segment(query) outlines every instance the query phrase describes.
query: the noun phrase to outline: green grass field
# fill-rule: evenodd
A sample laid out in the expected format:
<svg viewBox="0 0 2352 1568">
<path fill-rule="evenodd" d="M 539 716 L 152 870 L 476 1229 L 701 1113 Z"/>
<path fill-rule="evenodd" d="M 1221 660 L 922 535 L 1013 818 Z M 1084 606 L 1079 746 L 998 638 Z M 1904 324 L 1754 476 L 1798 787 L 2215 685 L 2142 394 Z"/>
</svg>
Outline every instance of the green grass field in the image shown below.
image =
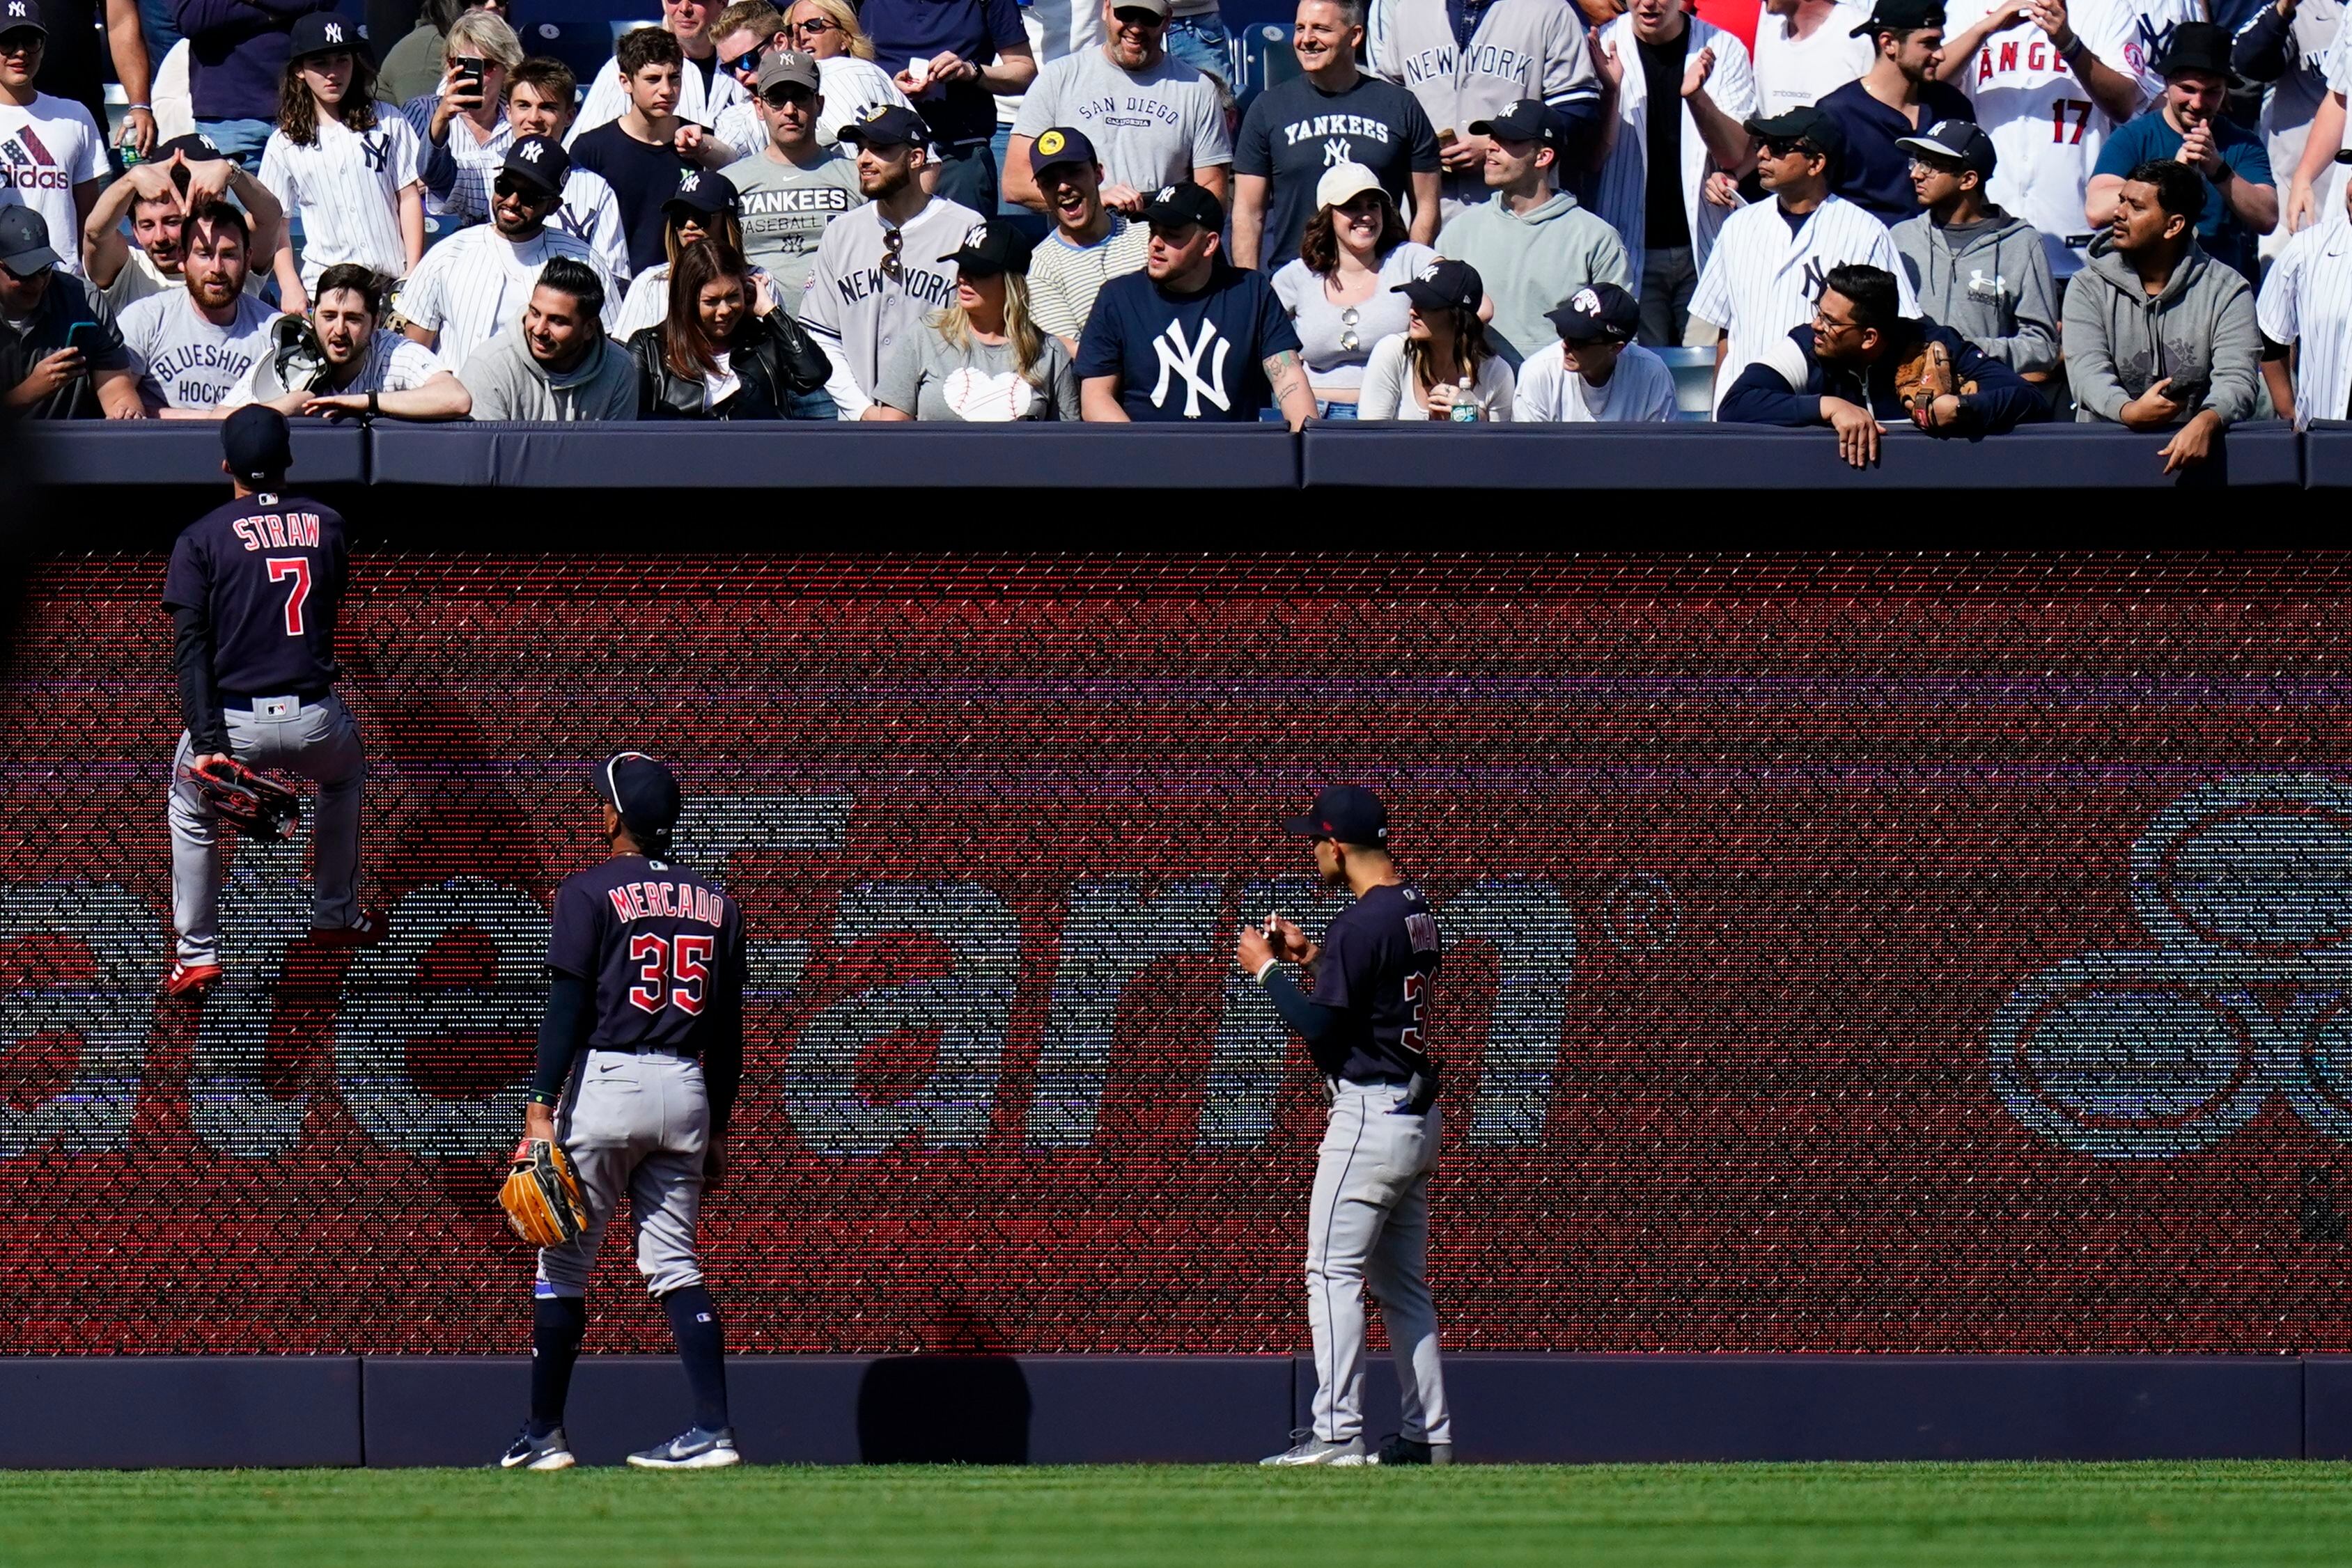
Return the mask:
<svg viewBox="0 0 2352 1568">
<path fill-rule="evenodd" d="M 546 1477 L 479 1471 L 69 1472 L 0 1474 L 0 1564 L 263 1564 L 350 1568 L 376 1564 L 701 1568 L 739 1563 L 900 1565 L 1034 1564 L 1428 1568 L 1439 1564 L 1984 1564 L 2279 1565 L 2352 1563 L 2352 1466 L 2289 1463 L 2204 1464 L 1460 1467 L 1445 1471 L 1296 1471 L 1267 1475 L 1247 1468 L 961 1469 L 755 1469 L 682 1475 L 584 1469 Z"/>
</svg>

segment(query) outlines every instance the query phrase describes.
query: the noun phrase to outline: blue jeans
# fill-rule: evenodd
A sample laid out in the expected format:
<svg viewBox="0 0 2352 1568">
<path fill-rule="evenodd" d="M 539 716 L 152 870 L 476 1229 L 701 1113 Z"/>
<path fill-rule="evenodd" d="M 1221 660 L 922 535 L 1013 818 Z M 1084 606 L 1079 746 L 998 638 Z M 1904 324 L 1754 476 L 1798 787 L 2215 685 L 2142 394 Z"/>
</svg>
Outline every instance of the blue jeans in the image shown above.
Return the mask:
<svg viewBox="0 0 2352 1568">
<path fill-rule="evenodd" d="M 197 120 L 196 129 L 214 141 L 226 156 L 236 161 L 247 173 L 257 174 L 263 151 L 269 137 L 277 128 L 272 122 L 261 120 L 240 119 L 221 120 Z"/>
<path fill-rule="evenodd" d="M 789 398 L 782 416 L 789 420 L 838 421 L 839 416 L 838 406 L 824 388 L 807 392 L 792 394 Z"/>
<path fill-rule="evenodd" d="M 1234 72 L 1230 53 L 1230 35 L 1218 11 L 1171 17 L 1166 26 L 1164 38 L 1167 53 L 1203 72 L 1213 75 L 1230 88 Z"/>
<path fill-rule="evenodd" d="M 934 194 L 961 204 L 982 214 L 993 213 L 998 207 L 997 158 L 989 141 L 940 148 L 938 157 L 940 172 Z"/>
</svg>

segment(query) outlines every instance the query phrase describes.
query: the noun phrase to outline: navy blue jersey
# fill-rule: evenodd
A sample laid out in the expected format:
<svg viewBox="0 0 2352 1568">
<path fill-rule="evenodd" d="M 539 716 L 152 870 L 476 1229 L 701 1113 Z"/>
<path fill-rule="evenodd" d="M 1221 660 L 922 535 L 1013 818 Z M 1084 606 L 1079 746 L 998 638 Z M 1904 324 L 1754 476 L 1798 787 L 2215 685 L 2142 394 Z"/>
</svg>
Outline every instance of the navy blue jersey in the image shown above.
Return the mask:
<svg viewBox="0 0 2352 1568">
<path fill-rule="evenodd" d="M 1337 1027 L 1316 1049 L 1317 1064 L 1328 1074 L 1355 1082 L 1405 1082 L 1430 1061 L 1431 983 L 1441 961 L 1441 939 L 1425 896 L 1409 885 L 1384 885 L 1369 891 L 1330 922 L 1313 968 L 1313 1002 L 1342 1014 Z"/>
<path fill-rule="evenodd" d="M 210 626 L 214 683 L 222 691 L 250 695 L 322 695 L 338 675 L 333 653 L 335 627 L 346 585 L 347 559 L 343 521 L 334 510 L 307 498 L 262 493 L 218 507 L 181 532 L 171 555 L 163 599 L 167 607 L 187 607 L 202 613 Z"/>
<path fill-rule="evenodd" d="M 739 904 L 694 873 L 674 863 L 632 854 L 615 856 L 564 880 L 555 894 L 548 965 L 552 971 L 589 981 L 595 988 L 595 1019 L 587 1041 L 592 1049 L 632 1050 L 648 1044 L 700 1055 L 709 1035 L 726 1030 L 730 1040 L 740 1013 L 743 971 L 743 926 Z"/>
</svg>

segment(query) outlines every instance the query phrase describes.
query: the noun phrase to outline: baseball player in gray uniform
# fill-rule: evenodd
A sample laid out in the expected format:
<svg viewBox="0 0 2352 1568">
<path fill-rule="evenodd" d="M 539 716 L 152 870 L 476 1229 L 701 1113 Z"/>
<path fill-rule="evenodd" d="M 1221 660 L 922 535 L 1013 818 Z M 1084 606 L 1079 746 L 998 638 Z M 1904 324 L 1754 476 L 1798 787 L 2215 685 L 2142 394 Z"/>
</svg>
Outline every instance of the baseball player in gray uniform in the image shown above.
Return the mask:
<svg viewBox="0 0 2352 1568">
<path fill-rule="evenodd" d="M 551 982 L 524 1136 L 559 1144 L 575 1168 L 588 1214 L 573 1241 L 540 1250 L 535 1298 L 530 1417 L 499 1465 L 544 1471 L 574 1463 L 562 1427 L 565 1400 L 586 1327 L 585 1292 L 604 1232 L 625 1195 L 636 1233 L 637 1267 L 668 1318 L 693 1395 L 694 1423 L 679 1436 L 628 1458 L 639 1469 L 711 1469 L 740 1462 L 728 1415 L 722 1326 L 697 1257 L 697 1229 L 702 1194 L 723 1176 L 726 1130 L 740 1078 L 744 930 L 740 905 L 709 881 L 667 859 L 681 796 L 670 769 L 640 751 L 613 756 L 594 772 L 607 859 L 566 879 L 554 895 L 549 957 Z"/>
<path fill-rule="evenodd" d="M 215 810 L 194 776 L 226 761 L 298 772 L 320 785 L 314 844 L 316 893 L 310 938 L 322 946 L 362 946 L 382 939 L 386 922 L 360 909 L 357 900 L 359 822 L 364 759 L 357 726 L 335 693 L 334 634 L 348 571 L 342 520 L 331 507 L 281 492 L 291 457 L 288 421 L 275 409 L 251 404 L 228 416 L 221 434 L 235 498 L 184 529 L 172 550 L 163 599 L 174 624 L 173 661 L 185 729 L 177 746 L 169 808 L 177 952 L 163 988 L 173 997 L 198 996 L 222 978 L 217 923 L 219 869 Z"/>
<path fill-rule="evenodd" d="M 965 234 L 983 220 L 971 207 L 925 193 L 919 176 L 928 161 L 929 128 L 912 110 L 875 104 L 840 133 L 841 143 L 856 151 L 860 189 L 869 203 L 831 221 L 819 242 L 798 319 L 831 360 L 835 372 L 827 387 L 844 419 L 859 419 L 872 403 L 874 388 L 898 339 L 954 302 L 957 268 L 954 258 Z"/>
</svg>

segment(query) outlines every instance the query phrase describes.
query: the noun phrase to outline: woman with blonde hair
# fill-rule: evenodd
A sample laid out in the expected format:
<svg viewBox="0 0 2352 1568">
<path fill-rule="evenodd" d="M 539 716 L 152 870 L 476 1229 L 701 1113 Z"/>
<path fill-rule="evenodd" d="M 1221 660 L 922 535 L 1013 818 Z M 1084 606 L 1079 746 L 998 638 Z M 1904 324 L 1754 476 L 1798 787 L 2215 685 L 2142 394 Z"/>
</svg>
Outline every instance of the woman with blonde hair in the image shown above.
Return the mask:
<svg viewBox="0 0 2352 1568">
<path fill-rule="evenodd" d="M 1479 313 L 1485 292 L 1480 274 L 1465 262 L 1448 258 L 1433 263 L 1421 276 L 1395 287 L 1410 304 L 1407 331 L 1383 339 L 1376 345 L 1365 370 L 1358 416 L 1364 421 L 1410 419 L 1509 422 L 1516 381 L 1510 365 L 1493 350 Z"/>
<path fill-rule="evenodd" d="M 990 218 L 968 231 L 961 249 L 938 260 L 958 263 L 956 304 L 900 340 L 884 366 L 865 421 L 961 420 L 971 422 L 1077 421 L 1082 417 L 1073 361 L 1059 339 L 1037 327 L 1029 313 L 1026 277 L 1032 248 L 1027 236 L 1003 218 Z"/>
<path fill-rule="evenodd" d="M 520 40 L 507 22 L 492 10 L 474 9 L 462 12 L 451 24 L 443 47 L 444 73 L 436 89 L 405 102 L 401 112 L 422 141 L 421 172 L 426 186 L 428 213 L 469 223 L 488 218 L 491 190 L 513 139 L 503 109 L 509 77 L 524 58 Z"/>
<path fill-rule="evenodd" d="M 885 70 L 876 63 L 875 45 L 859 26 L 856 11 L 845 0 L 797 0 L 786 14 L 786 30 L 792 47 L 814 56 L 818 64 L 822 106 L 815 136 L 821 145 L 836 142 L 840 128 L 860 118 L 870 105 L 883 104 L 911 108 L 910 102 Z"/>
</svg>

